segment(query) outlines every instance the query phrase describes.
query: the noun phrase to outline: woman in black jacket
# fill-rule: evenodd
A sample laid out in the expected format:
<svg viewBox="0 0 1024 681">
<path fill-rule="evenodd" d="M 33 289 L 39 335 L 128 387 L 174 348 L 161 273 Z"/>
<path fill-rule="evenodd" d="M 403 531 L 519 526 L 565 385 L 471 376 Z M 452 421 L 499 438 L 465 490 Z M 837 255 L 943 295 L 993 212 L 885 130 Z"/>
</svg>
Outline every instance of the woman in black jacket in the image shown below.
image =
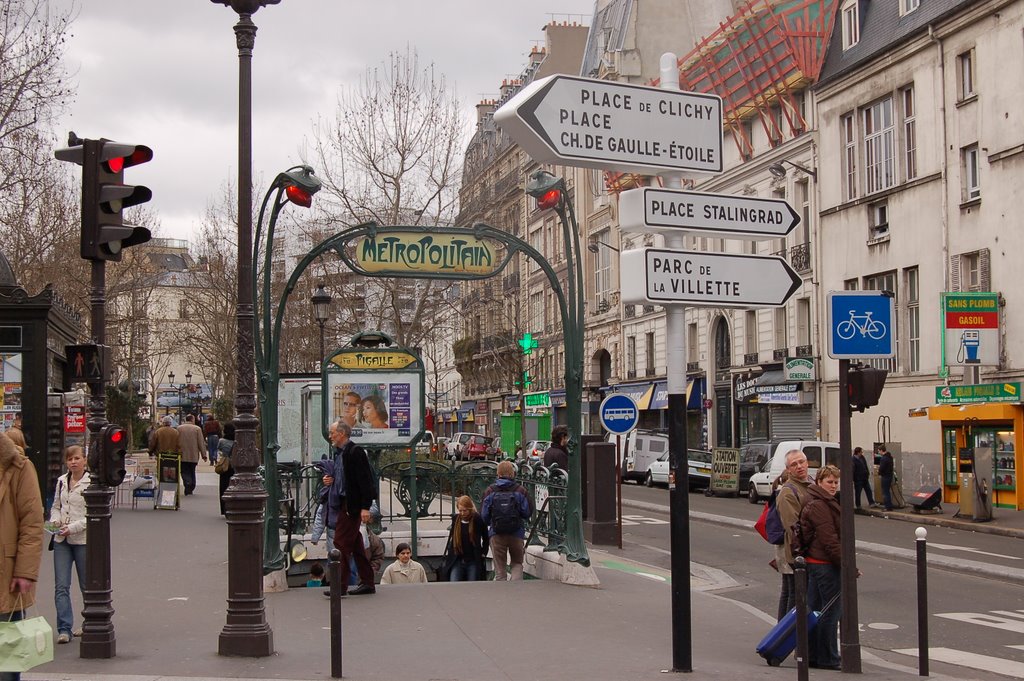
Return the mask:
<svg viewBox="0 0 1024 681">
<path fill-rule="evenodd" d="M 449 575 L 449 581 L 482 581 L 486 579 L 485 560 L 489 544 L 487 527 L 481 516 L 477 511 L 473 501 L 469 496 L 462 496 L 457 499 L 456 506 L 458 512 L 454 515 L 446 550 L 445 569 Z"/>
<path fill-rule="evenodd" d="M 841 587 L 841 570 L 840 505 L 836 495 L 839 485 L 840 472 L 836 466 L 826 465 L 819 470 L 814 484 L 807 489 L 807 497 L 798 520 L 800 527 L 800 542 L 808 571 L 808 609 L 822 612 L 816 627 L 809 635 L 809 657 L 811 667 L 839 670 L 840 656 L 837 639 L 841 608 L 838 598 Z"/>
</svg>

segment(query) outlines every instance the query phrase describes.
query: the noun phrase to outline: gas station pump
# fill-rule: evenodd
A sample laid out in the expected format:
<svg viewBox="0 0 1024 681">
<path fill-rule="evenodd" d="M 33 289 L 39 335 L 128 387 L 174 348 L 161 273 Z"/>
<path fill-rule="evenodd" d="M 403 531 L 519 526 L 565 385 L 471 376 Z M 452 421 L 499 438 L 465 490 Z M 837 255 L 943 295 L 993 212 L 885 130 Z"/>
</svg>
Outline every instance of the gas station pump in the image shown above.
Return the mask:
<svg viewBox="0 0 1024 681">
<path fill-rule="evenodd" d="M 961 344 L 960 353 L 962 361 L 966 364 L 976 364 L 980 363 L 979 355 L 980 339 L 980 330 L 964 330 L 961 336 Z"/>
<path fill-rule="evenodd" d="M 992 451 L 990 447 L 977 447 L 973 448 L 961 448 L 958 453 L 959 479 L 959 495 L 960 507 L 956 517 L 968 518 L 976 522 L 990 521 L 992 517 L 992 503 L 990 494 L 992 469 Z"/>
</svg>

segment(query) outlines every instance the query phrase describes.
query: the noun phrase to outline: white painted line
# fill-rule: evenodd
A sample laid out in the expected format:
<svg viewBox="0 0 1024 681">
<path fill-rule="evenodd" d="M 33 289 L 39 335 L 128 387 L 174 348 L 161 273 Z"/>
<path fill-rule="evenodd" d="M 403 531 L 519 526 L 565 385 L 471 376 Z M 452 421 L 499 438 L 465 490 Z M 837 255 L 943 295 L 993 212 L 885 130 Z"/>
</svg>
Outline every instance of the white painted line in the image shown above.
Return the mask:
<svg viewBox="0 0 1024 681">
<path fill-rule="evenodd" d="M 899 628 L 899 625 L 891 623 L 879 622 L 874 623 L 869 623 L 867 626 L 868 628 L 876 630 L 894 630 Z"/>
<path fill-rule="evenodd" d="M 962 551 L 976 554 L 1002 558 L 1013 560 L 1021 560 L 1021 557 L 995 553 L 981 550 L 975 548 L 943 544 L 932 542 L 928 542 L 929 547 L 943 550 Z"/>
<path fill-rule="evenodd" d="M 929 648 L 929 660 L 985 671 L 1016 678 L 1024 678 L 1024 663 L 1006 659 L 948 648 Z M 896 649 L 892 652 L 918 657 L 918 648 Z"/>
<path fill-rule="evenodd" d="M 1024 621 L 983 613 L 961 612 L 956 612 L 952 613 L 937 613 L 936 616 L 963 622 L 1005 630 L 1018 633 L 1024 633 Z"/>
</svg>

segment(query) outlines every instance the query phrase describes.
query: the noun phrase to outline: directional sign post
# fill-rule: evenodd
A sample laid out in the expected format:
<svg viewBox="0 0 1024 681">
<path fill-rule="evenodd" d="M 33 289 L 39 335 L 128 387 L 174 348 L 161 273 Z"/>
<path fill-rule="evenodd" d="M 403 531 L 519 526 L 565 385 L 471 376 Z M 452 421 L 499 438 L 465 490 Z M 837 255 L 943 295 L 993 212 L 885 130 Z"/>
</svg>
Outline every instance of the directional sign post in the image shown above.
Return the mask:
<svg viewBox="0 0 1024 681">
<path fill-rule="evenodd" d="M 746 239 L 772 239 L 786 236 L 800 223 L 800 216 L 785 200 L 698 192 L 674 189 L 645 187 L 626 191 L 620 194 L 620 225 L 623 230 L 668 233 L 709 233 L 717 236 L 733 236 Z"/>
<path fill-rule="evenodd" d="M 583 167 L 649 174 L 683 170 L 717 173 L 722 171 L 722 100 L 719 96 L 560 75 L 539 79 L 526 87 L 495 112 L 494 119 L 534 160 Z"/>
<path fill-rule="evenodd" d="M 683 303 L 691 305 L 721 307 L 759 307 L 783 305 L 799 287 L 802 280 L 786 261 L 780 257 L 668 250 L 652 248 L 643 248 L 621 252 L 621 267 L 623 272 L 642 272 L 642 276 L 623 277 L 620 286 L 624 303 Z"/>
</svg>

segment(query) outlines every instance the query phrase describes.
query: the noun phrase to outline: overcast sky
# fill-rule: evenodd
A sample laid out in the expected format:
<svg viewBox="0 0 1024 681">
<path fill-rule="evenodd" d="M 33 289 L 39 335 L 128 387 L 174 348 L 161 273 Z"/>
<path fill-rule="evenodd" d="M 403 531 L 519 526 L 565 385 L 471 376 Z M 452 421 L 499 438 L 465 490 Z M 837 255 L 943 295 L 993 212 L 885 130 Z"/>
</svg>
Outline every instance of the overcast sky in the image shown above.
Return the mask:
<svg viewBox="0 0 1024 681">
<path fill-rule="evenodd" d="M 149 185 L 153 193 L 152 207 L 161 215 L 161 236 L 190 239 L 207 205 L 228 179 L 237 182 L 237 115 L 238 61 L 233 30 L 238 15 L 227 6 L 203 0 L 49 0 L 54 8 L 78 7 L 66 60 L 78 93 L 57 131 L 62 143 L 70 129 L 80 136 L 146 144 L 154 150 L 154 161 L 128 172 L 127 182 Z M 415 48 L 423 66 L 433 62 L 455 88 L 469 119 L 479 98 L 496 95 L 502 79 L 520 74 L 532 46 L 544 43 L 543 26 L 553 20 L 590 22 L 595 0 L 383 0 L 356 2 L 345 0 L 286 0 L 260 9 L 253 18 L 258 28 L 253 59 L 253 169 L 255 176 L 270 177 L 300 161 L 299 152 L 318 115 L 332 116 L 341 87 L 355 85 L 366 69 L 387 60 L 389 52 Z"/>
</svg>

